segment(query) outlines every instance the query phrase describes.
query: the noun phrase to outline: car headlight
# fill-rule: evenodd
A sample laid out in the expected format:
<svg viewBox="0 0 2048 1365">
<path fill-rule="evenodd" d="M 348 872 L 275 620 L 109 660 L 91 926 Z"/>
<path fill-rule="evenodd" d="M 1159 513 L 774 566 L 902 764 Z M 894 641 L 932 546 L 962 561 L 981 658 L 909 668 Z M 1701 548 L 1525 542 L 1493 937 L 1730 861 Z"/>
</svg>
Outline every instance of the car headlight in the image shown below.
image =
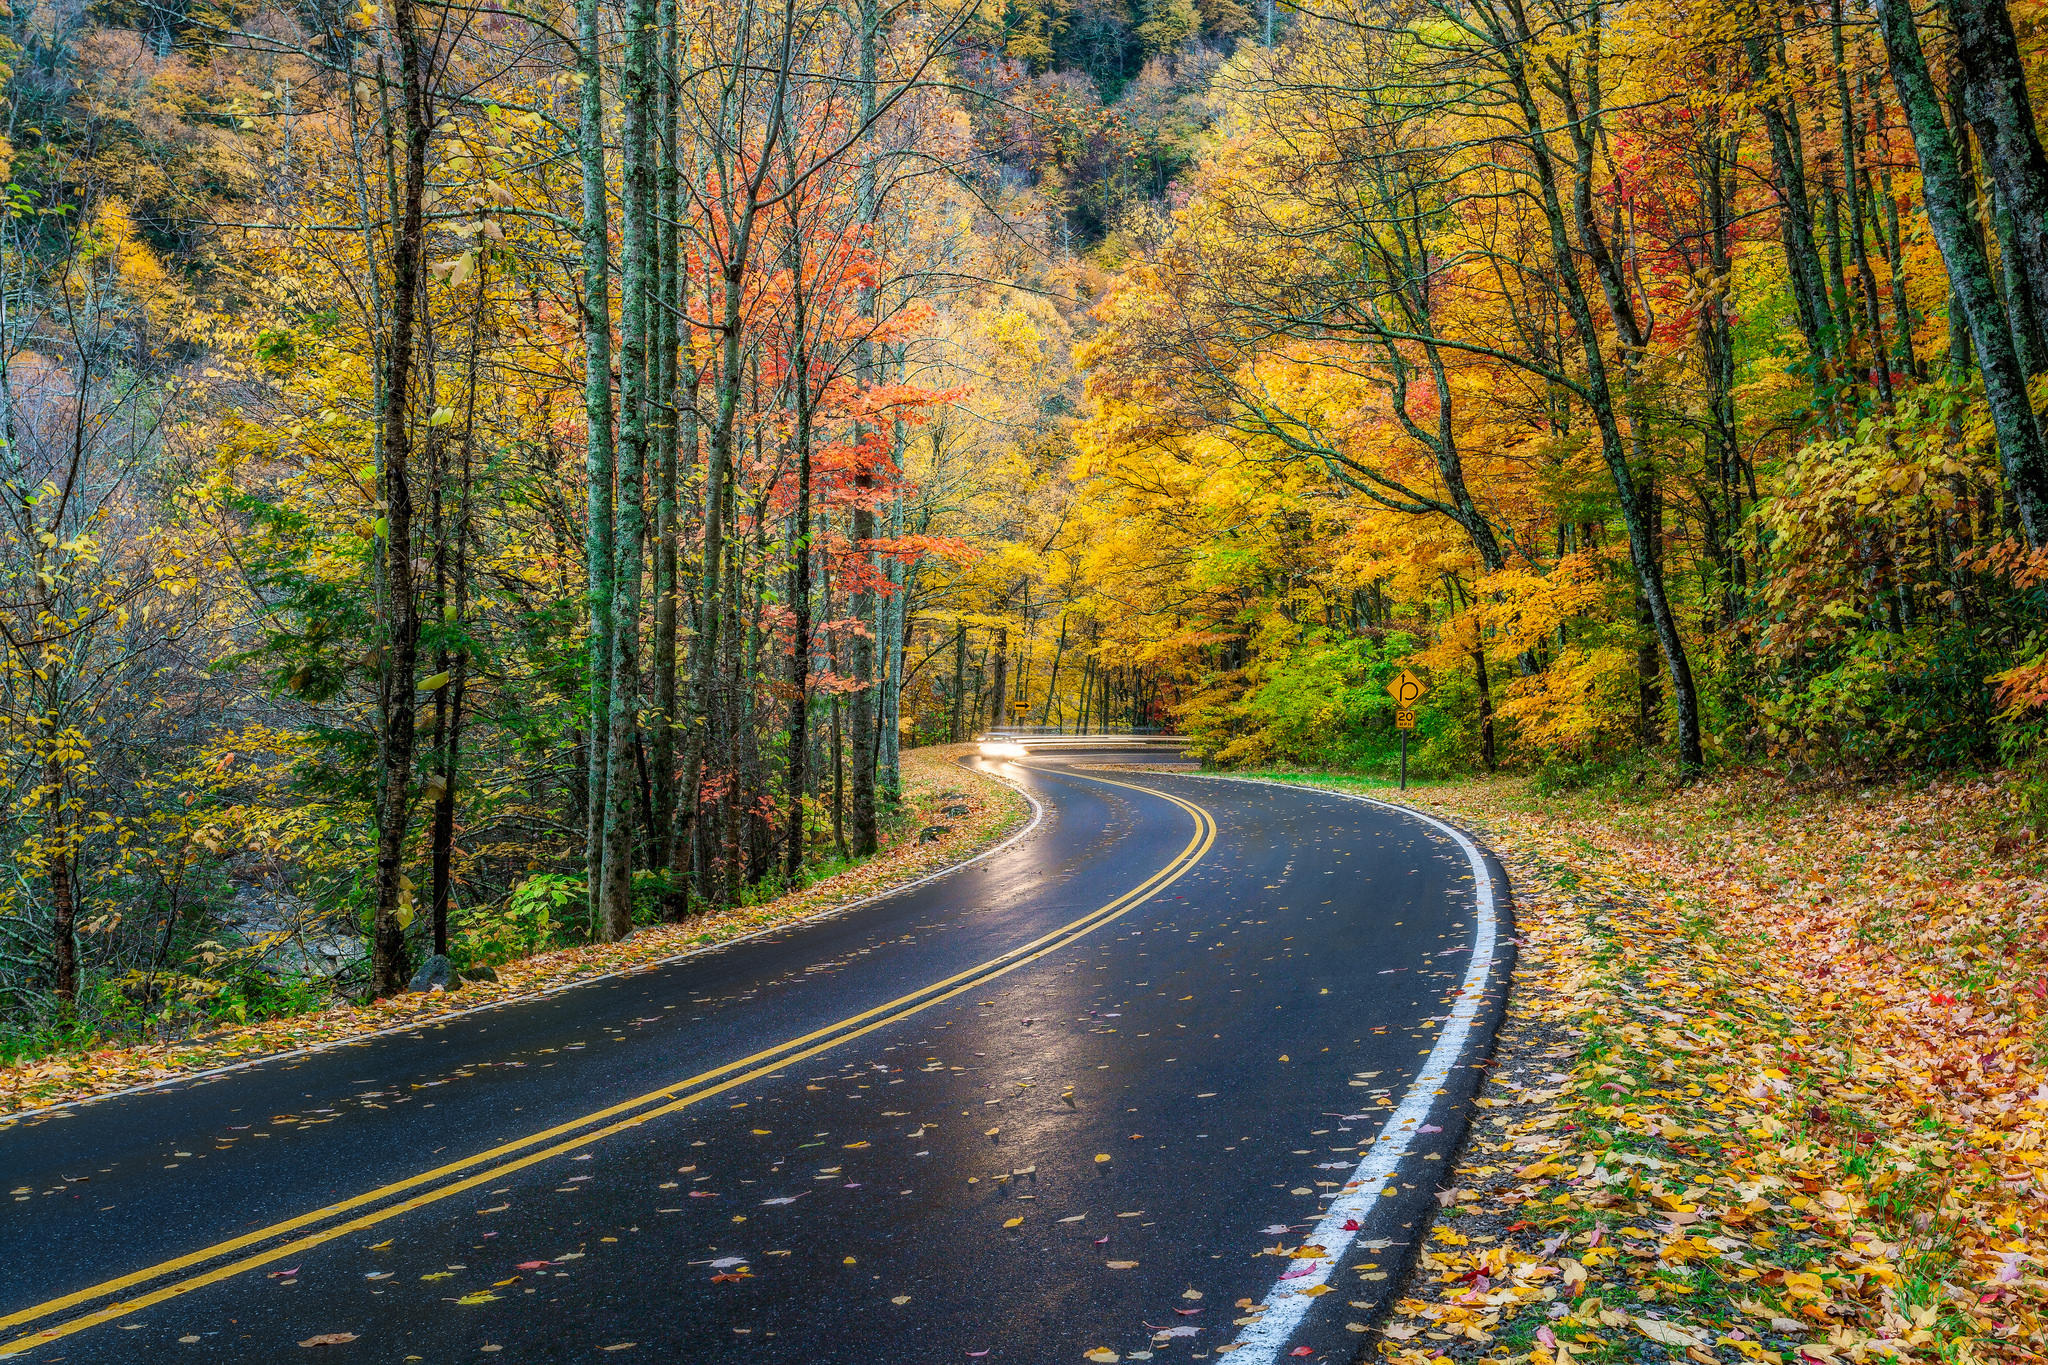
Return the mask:
<svg viewBox="0 0 2048 1365">
<path fill-rule="evenodd" d="M 1027 750 L 1022 744 L 1000 740 L 986 740 L 979 743 L 979 752 L 983 757 L 1020 758 L 1027 756 Z"/>
</svg>

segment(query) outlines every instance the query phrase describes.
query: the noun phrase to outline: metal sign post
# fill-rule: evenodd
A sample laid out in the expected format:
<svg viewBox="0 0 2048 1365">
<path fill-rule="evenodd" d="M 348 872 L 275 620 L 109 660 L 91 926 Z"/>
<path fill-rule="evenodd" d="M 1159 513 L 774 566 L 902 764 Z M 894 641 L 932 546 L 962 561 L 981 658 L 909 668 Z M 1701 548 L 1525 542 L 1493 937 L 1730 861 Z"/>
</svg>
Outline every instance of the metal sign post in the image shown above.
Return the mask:
<svg viewBox="0 0 2048 1365">
<path fill-rule="evenodd" d="M 1427 686 L 1411 671 L 1405 670 L 1387 685 L 1387 690 L 1397 703 L 1395 723 L 1400 733 L 1400 790 L 1405 792 L 1407 783 L 1408 734 L 1416 725 L 1415 705 L 1426 692 Z"/>
</svg>

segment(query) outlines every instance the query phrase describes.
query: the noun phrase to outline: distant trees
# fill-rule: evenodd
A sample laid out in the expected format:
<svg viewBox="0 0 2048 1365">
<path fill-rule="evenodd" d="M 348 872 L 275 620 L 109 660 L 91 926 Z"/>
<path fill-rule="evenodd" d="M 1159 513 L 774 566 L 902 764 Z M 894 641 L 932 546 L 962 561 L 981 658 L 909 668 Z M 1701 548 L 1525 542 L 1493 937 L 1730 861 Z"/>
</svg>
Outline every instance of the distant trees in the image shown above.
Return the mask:
<svg viewBox="0 0 2048 1365">
<path fill-rule="evenodd" d="M 1248 704 L 1246 651 L 1275 682 L 1321 658 L 1309 636 L 1363 635 L 1446 670 L 1444 762 L 1490 750 L 1496 727 L 1528 762 L 1591 757 L 1600 735 L 1667 752 L 1680 775 L 1722 752 L 1982 754 L 1996 740 L 1993 674 L 2033 678 L 2025 583 L 1975 548 L 2014 532 L 2032 552 L 2041 477 L 2036 315 L 2039 145 L 2026 64 L 1999 0 L 1920 15 L 1902 5 L 1745 7 L 1708 0 L 1657 13 L 1565 2 L 1531 7 L 1439 6 L 1397 16 L 1369 8 L 1304 16 L 1273 51 L 1240 51 L 1217 78 L 1233 134 L 1192 176 L 1187 210 L 1114 285 L 1104 333 L 1083 351 L 1097 405 L 1089 428 L 1118 501 L 1152 520 L 1160 460 L 1192 461 L 1233 480 L 1290 469 L 1265 515 L 1303 518 L 1337 566 L 1285 581 L 1260 581 L 1248 566 L 1285 563 L 1280 543 L 1233 544 L 1247 603 L 1197 608 L 1210 637 L 1185 666 L 1213 689 L 1189 718 Z M 1209 564 L 1242 534 L 1173 525 L 1180 563 Z"/>
<path fill-rule="evenodd" d="M 959 482 L 961 427 L 926 436 L 937 412 L 967 395 L 982 310 L 1002 307 L 1014 243 L 1041 230 L 999 220 L 960 97 L 937 72 L 961 50 L 963 17 L 883 3 L 846 8 L 783 0 L 694 8 L 643 0 L 620 27 L 596 4 L 477 23 L 430 7 L 188 16 L 172 41 L 128 44 L 75 27 L 35 41 L 93 43 L 80 105 L 21 76 L 17 102 L 46 98 L 49 116 L 21 148 L 0 264 L 8 273 L 0 351 L 6 494 L 5 828 L 17 883 L 0 898 L 0 985 L 9 1019 L 140 1020 L 275 1008 L 311 941 L 342 941 L 341 984 L 379 994 L 400 990 L 428 951 L 471 962 L 731 905 L 878 846 L 897 822 L 900 700 L 938 568 L 974 558 L 946 523 L 1001 491 Z M 208 208 L 200 228 L 134 220 L 121 187 Z M 180 692 L 214 697 L 174 727 L 156 724 Z M 148 167 L 144 125 L 174 152 Z"/>
</svg>

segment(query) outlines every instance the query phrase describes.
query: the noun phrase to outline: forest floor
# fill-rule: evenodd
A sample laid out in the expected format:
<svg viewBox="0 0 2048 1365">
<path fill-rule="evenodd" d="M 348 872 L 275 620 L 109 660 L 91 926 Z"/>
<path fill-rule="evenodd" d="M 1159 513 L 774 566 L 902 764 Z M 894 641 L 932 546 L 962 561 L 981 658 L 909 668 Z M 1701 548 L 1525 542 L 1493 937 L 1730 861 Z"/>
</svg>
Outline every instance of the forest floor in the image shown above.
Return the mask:
<svg viewBox="0 0 2048 1365">
<path fill-rule="evenodd" d="M 1570 1361 L 2043 1361 L 2048 1149 L 2046 846 L 2015 840 L 2014 798 L 2002 779 L 1796 785 L 1753 774 L 1720 778 L 1677 793 L 1542 795 L 1518 780 L 1450 784 L 1397 795 L 1368 780 L 1273 774 L 1405 800 L 1471 828 L 1499 853 L 1513 881 L 1520 955 L 1516 985 L 1473 1133 L 1403 1294 L 1374 1339 L 1381 1357 L 1403 1364 L 1442 1359 L 1560 1365 Z"/>
<path fill-rule="evenodd" d="M 901 756 L 905 803 L 875 856 L 777 899 L 676 923 L 643 926 L 621 943 L 583 945 L 538 953 L 494 968 L 496 980 L 468 982 L 452 993 L 404 994 L 368 1003 L 341 1002 L 317 1010 L 147 1042 L 108 1041 L 0 1068 L 0 1127 L 26 1111 L 398 1028 L 417 1027 L 461 1011 L 563 988 L 595 977 L 646 968 L 796 920 L 824 915 L 933 874 L 975 855 L 1022 826 L 1030 811 L 1019 791 L 951 760 L 969 748 L 960 744 L 907 751 Z M 920 830 L 945 826 L 931 842 L 920 842 Z M 946 815 L 945 807 L 969 806 L 966 815 Z"/>
</svg>

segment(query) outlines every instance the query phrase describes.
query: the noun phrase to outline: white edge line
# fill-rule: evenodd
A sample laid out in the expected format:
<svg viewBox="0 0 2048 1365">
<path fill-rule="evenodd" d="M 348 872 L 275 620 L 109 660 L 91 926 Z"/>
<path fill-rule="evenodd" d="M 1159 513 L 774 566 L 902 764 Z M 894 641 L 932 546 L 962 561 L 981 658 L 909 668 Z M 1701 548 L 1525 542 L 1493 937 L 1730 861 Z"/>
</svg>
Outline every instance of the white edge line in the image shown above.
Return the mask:
<svg viewBox="0 0 2048 1365">
<path fill-rule="evenodd" d="M 1326 1254 L 1304 1275 L 1277 1283 L 1260 1304 L 1264 1310 L 1234 1338 L 1231 1365 L 1270 1365 L 1277 1362 L 1317 1297 L 1302 1291 L 1325 1285 L 1359 1234 L 1344 1227 L 1350 1221 L 1363 1227 L 1434 1105 L 1438 1092 L 1463 1054 L 1488 983 L 1497 942 L 1497 914 L 1493 879 L 1478 848 L 1461 829 L 1409 807 L 1332 789 L 1260 779 L 1218 777 L 1208 779 L 1256 783 L 1356 801 L 1422 821 L 1451 836 L 1465 853 L 1473 872 L 1478 925 L 1467 972 L 1451 1014 L 1423 1066 L 1345 1187 L 1303 1242 L 1324 1247 Z"/>
<path fill-rule="evenodd" d="M 526 1003 L 567 991 L 672 965 L 686 959 L 717 952 L 781 931 L 806 926 L 843 915 L 940 880 L 1006 850 L 1034 832 L 1047 814 L 1044 805 L 1022 784 L 989 771 L 974 770 L 1016 791 L 1029 803 L 1031 817 L 1024 826 L 1000 842 L 965 859 L 933 871 L 911 882 L 715 943 L 695 945 L 665 957 L 448 1012 L 414 1019 L 405 1023 L 276 1052 L 269 1052 L 212 1068 L 169 1076 L 119 1089 L 60 1101 L 28 1110 L 0 1113 L 0 1132 L 31 1118 L 79 1108 L 98 1102 L 199 1081 L 271 1063 L 334 1050 L 516 1004 Z"/>
</svg>

